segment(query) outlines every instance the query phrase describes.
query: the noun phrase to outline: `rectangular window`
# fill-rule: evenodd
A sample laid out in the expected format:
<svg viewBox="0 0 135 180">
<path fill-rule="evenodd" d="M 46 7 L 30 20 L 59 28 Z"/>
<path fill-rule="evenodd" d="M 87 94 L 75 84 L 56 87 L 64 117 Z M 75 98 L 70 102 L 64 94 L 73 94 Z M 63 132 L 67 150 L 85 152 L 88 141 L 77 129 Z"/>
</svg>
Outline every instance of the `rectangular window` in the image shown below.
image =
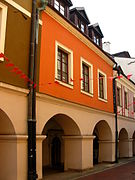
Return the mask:
<svg viewBox="0 0 135 180">
<path fill-rule="evenodd" d="M 124 92 L 124 96 L 125 104 L 125 109 L 128 109 L 128 98 L 127 100 L 128 96 L 127 98 L 127 92 Z"/>
<path fill-rule="evenodd" d="M 85 32 L 85 24 L 79 19 L 78 18 L 77 26 L 84 34 Z"/>
<path fill-rule="evenodd" d="M 97 43 L 97 40 L 95 35 L 93 38 L 95 43 Z"/>
<path fill-rule="evenodd" d="M 73 52 L 69 49 L 63 45 L 59 43 L 56 40 L 55 49 L 55 81 L 59 82 L 61 85 L 71 88 L 73 88 Z"/>
<path fill-rule="evenodd" d="M 133 109 L 135 113 L 135 96 L 133 99 Z"/>
<path fill-rule="evenodd" d="M 121 90 L 118 86 L 117 88 L 117 105 L 120 106 L 121 106 Z"/>
<path fill-rule="evenodd" d="M 103 99 L 104 99 L 104 77 L 100 72 L 99 74 L 99 97 Z"/>
<path fill-rule="evenodd" d="M 97 45 L 100 45 L 100 42 L 98 37 L 97 40 Z"/>
<path fill-rule="evenodd" d="M 99 99 L 105 101 L 106 103 L 107 99 L 107 78 L 106 74 L 101 71 L 98 69 L 98 95 Z"/>
<path fill-rule="evenodd" d="M 55 9 L 57 9 L 59 12 L 59 7 L 60 5 L 58 1 L 56 0 L 54 1 L 54 5 Z"/>
<path fill-rule="evenodd" d="M 61 4 L 60 6 L 60 12 L 63 16 L 65 13 L 65 9 Z"/>
<path fill-rule="evenodd" d="M 81 31 L 84 32 L 85 32 L 85 28 L 84 24 L 81 23 Z"/>
<path fill-rule="evenodd" d="M 96 36 L 93 37 L 94 42 L 98 45 L 100 45 L 100 39 Z"/>
<path fill-rule="evenodd" d="M 3 4 L 0 2 L 0 53 L 3 53 L 4 54 L 5 45 L 5 41 L 6 29 L 7 13 L 7 6 Z M 0 61 L 3 61 L 3 58 L 0 58 Z"/>
<path fill-rule="evenodd" d="M 83 69 L 83 86 L 82 90 L 86 91 L 84 92 L 89 92 L 89 67 L 83 63 L 82 67 Z"/>
<path fill-rule="evenodd" d="M 65 15 L 65 9 L 64 4 L 57 0 L 55 0 L 54 2 L 54 6 L 56 10 L 57 9 L 62 15 Z"/>
<path fill-rule="evenodd" d="M 66 83 L 68 83 L 68 54 L 67 54 L 61 50 L 59 48 L 58 50 L 57 65 L 57 70 L 58 76 L 57 74 L 58 80 L 62 81 Z"/>
<path fill-rule="evenodd" d="M 87 95 L 92 96 L 93 96 L 93 65 L 89 63 L 89 62 L 82 58 L 81 59 L 81 92 Z"/>
</svg>

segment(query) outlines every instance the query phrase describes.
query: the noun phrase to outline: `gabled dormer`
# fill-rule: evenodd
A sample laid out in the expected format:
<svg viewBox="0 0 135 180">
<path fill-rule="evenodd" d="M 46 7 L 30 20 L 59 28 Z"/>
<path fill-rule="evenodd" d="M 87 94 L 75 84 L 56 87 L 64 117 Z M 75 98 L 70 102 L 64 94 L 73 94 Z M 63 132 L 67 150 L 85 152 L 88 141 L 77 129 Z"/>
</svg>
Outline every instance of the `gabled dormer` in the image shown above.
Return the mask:
<svg viewBox="0 0 135 180">
<path fill-rule="evenodd" d="M 64 16 L 69 19 L 69 7 L 73 5 L 71 1 L 72 0 L 49 0 L 49 4 L 52 6 Z"/>
<path fill-rule="evenodd" d="M 100 28 L 99 24 L 97 22 L 96 24 L 90 25 L 89 28 L 89 36 L 94 42 L 95 43 L 102 48 L 102 38 L 104 37 Z"/>
<path fill-rule="evenodd" d="M 82 7 L 77 7 L 70 10 L 70 19 L 81 31 L 87 35 L 88 35 L 88 24 L 90 24 L 90 22 L 84 8 Z"/>
</svg>

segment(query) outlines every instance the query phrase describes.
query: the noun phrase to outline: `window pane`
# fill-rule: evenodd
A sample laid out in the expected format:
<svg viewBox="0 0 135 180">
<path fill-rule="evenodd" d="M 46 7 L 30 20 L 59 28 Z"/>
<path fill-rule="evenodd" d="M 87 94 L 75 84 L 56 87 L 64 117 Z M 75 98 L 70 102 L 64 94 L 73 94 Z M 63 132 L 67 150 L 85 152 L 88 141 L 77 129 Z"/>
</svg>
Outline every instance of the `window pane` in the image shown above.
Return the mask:
<svg viewBox="0 0 135 180">
<path fill-rule="evenodd" d="M 60 13 L 64 15 L 65 9 L 61 4 L 60 7 Z"/>
<path fill-rule="evenodd" d="M 61 63 L 58 59 L 57 64 L 58 71 L 59 70 L 61 70 Z"/>
<path fill-rule="evenodd" d="M 97 45 L 99 45 L 99 39 L 97 37 Z"/>
<path fill-rule="evenodd" d="M 85 91 L 88 92 L 89 92 L 89 84 L 87 83 L 85 83 Z"/>
<path fill-rule="evenodd" d="M 85 66 L 84 69 L 84 74 L 87 75 L 89 74 L 89 70 L 88 67 Z"/>
<path fill-rule="evenodd" d="M 67 73 L 67 65 L 63 63 L 62 64 L 62 71 Z"/>
<path fill-rule="evenodd" d="M 58 51 L 58 58 L 57 56 L 58 60 L 61 60 L 61 53 L 62 52 Z"/>
<path fill-rule="evenodd" d="M 59 2 L 56 0 L 55 1 L 55 5 L 59 6 Z"/>
<path fill-rule="evenodd" d="M 55 9 L 57 9 L 59 12 L 59 6 L 57 6 L 56 4 L 54 5 Z"/>
<path fill-rule="evenodd" d="M 89 81 L 88 75 L 84 75 L 86 76 L 84 78 L 86 83 L 90 82 Z"/>
<path fill-rule="evenodd" d="M 67 60 L 68 56 L 67 58 L 67 54 L 63 53 L 62 56 L 62 62 L 66 64 L 67 64 L 68 61 Z"/>
<path fill-rule="evenodd" d="M 68 77 L 67 73 L 62 72 L 62 81 L 67 83 L 68 81 Z"/>
<path fill-rule="evenodd" d="M 61 80 L 61 70 L 57 70 L 57 76 L 58 80 Z"/>
<path fill-rule="evenodd" d="M 94 37 L 94 42 L 97 43 L 97 40 L 95 36 Z"/>
<path fill-rule="evenodd" d="M 85 25 L 81 24 L 81 31 L 84 32 L 84 26 Z"/>
</svg>

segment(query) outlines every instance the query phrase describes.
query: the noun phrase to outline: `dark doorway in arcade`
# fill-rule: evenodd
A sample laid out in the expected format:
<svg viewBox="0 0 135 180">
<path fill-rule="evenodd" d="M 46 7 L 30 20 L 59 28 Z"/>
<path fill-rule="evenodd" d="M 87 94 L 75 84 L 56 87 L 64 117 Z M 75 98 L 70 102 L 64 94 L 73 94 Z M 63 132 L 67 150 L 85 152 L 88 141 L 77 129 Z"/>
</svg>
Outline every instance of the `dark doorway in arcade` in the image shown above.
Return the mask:
<svg viewBox="0 0 135 180">
<path fill-rule="evenodd" d="M 93 144 L 93 164 L 98 164 L 99 150 L 99 141 L 98 137 L 96 133 L 94 133 L 95 139 L 94 137 Z"/>
<path fill-rule="evenodd" d="M 59 138 L 58 137 L 54 137 L 52 141 L 51 154 L 51 160 L 52 168 L 55 169 L 60 169 L 61 167 L 61 142 Z"/>
</svg>

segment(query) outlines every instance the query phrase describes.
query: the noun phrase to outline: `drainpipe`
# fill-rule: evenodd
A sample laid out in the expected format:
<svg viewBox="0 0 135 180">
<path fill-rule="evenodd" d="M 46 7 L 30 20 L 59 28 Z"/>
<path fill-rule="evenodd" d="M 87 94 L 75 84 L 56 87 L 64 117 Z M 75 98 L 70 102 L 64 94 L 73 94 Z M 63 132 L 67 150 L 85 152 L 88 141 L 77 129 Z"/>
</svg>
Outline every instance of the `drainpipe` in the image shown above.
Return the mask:
<svg viewBox="0 0 135 180">
<path fill-rule="evenodd" d="M 113 79 L 113 103 L 114 107 L 115 121 L 115 163 L 118 163 L 118 150 L 117 152 L 118 146 L 118 127 L 117 112 L 117 106 L 116 93 L 117 88 L 116 90 L 117 87 L 116 86 L 116 81 L 117 77 L 116 77 L 114 78 Z M 118 71 L 116 66 L 113 70 Z"/>
<path fill-rule="evenodd" d="M 117 115 L 117 111 L 116 96 L 116 80 L 114 77 L 113 82 L 113 98 L 114 106 L 115 120 L 115 163 L 118 163 L 118 155 L 117 151 L 118 145 L 118 126 Z"/>
<path fill-rule="evenodd" d="M 33 102 L 35 105 L 35 97 L 33 100 L 34 90 L 34 84 L 33 84 L 29 82 L 28 85 L 29 90 L 28 99 L 28 121 L 27 119 L 28 127 L 28 180 L 36 180 L 37 175 L 36 174 L 36 117 L 33 117 Z M 35 30 L 36 20 L 36 0 L 33 0 L 32 2 L 32 6 L 31 23 L 31 29 L 30 46 L 29 64 L 29 78 L 30 78 L 32 82 L 34 78 L 34 68 L 35 50 L 35 36 L 36 28 Z"/>
<path fill-rule="evenodd" d="M 41 0 L 41 6 L 43 7 L 37 8 L 37 1 L 35 0 L 33 0 L 32 3 L 31 25 L 31 29 L 30 46 L 29 65 L 29 77 L 33 83 L 29 82 L 28 86 L 29 90 L 28 99 L 28 118 L 27 122 L 28 124 L 28 180 L 35 180 L 39 177 L 38 176 L 36 173 L 36 88 L 34 85 L 36 82 L 37 64 L 37 58 L 38 40 L 39 14 L 40 11 L 45 9 L 45 6 L 48 4 L 44 1 L 46 0 Z"/>
</svg>

